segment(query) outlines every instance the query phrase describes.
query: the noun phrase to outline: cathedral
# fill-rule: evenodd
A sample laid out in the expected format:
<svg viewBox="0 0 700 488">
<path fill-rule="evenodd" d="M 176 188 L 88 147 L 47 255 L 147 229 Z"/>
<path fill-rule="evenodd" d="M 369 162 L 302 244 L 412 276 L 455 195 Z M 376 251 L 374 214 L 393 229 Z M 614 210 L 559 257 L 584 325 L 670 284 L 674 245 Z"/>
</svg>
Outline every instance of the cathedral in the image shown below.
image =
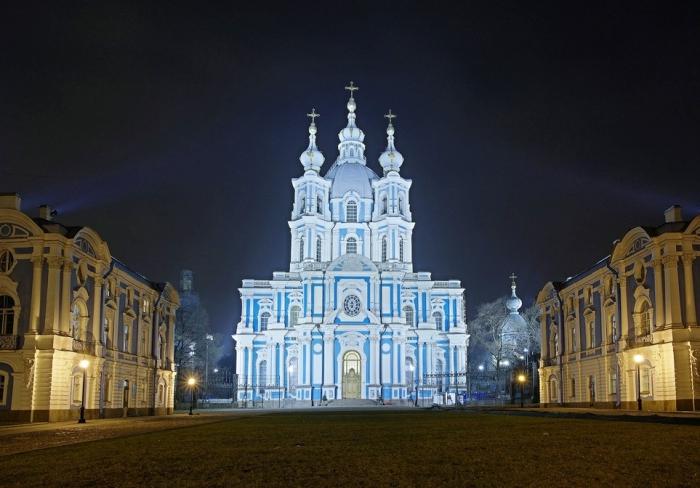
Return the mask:
<svg viewBox="0 0 700 488">
<path fill-rule="evenodd" d="M 395 148 L 394 114 L 388 111 L 387 148 L 379 157 L 381 177 L 367 165 L 363 131 L 358 127 L 354 92 L 359 88 L 350 82 L 346 127 L 339 132 L 338 158 L 322 176 L 324 157 L 316 143 L 316 110 L 310 112 L 309 144 L 300 157 L 304 175 L 292 180 L 294 196 L 290 222 L 291 251 L 289 272 L 274 272 L 272 280 L 243 279 L 241 294 L 242 316 L 234 336 L 236 346 L 237 400 L 308 401 L 360 399 L 397 402 L 428 398 L 455 386 L 455 375 L 466 371 L 468 337 L 464 317 L 464 291 L 459 280 L 433 281 L 429 272 L 414 272 L 412 243 L 413 223 L 409 195 L 412 182 L 400 174 L 404 156 Z"/>
</svg>

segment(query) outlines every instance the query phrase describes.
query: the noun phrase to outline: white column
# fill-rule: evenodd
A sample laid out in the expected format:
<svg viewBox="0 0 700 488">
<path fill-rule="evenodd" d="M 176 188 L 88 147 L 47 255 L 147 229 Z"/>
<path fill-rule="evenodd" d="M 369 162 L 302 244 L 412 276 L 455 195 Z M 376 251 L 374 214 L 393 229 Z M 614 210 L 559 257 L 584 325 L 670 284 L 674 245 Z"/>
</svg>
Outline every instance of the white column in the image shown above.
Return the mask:
<svg viewBox="0 0 700 488">
<path fill-rule="evenodd" d="M 71 276 L 73 265 L 72 259 L 70 257 L 66 257 L 63 264 L 62 283 L 61 288 L 61 298 L 60 321 L 59 327 L 62 332 L 66 333 L 70 333 L 71 309 L 71 302 L 70 298 L 71 292 Z"/>
<path fill-rule="evenodd" d="M 675 326 L 681 324 L 680 299 L 678 272 L 677 266 L 678 256 L 674 255 L 668 255 L 663 258 L 665 285 L 665 300 L 666 326 Z"/>
<path fill-rule="evenodd" d="M 683 257 L 685 294 L 686 326 L 693 326 L 697 325 L 697 317 L 694 288 L 693 275 L 693 264 L 694 256 L 691 254 L 685 254 Z"/>
<path fill-rule="evenodd" d="M 43 259 L 41 255 L 41 250 L 35 250 L 35 254 L 39 254 L 32 258 L 33 268 L 32 290 L 29 333 L 36 333 L 39 328 L 39 322 L 41 307 L 41 291 L 42 271 Z"/>
<path fill-rule="evenodd" d="M 324 381 L 323 379 L 324 386 L 330 386 L 334 384 L 333 374 L 334 362 L 334 350 L 333 352 L 334 338 L 331 332 L 324 334 Z"/>
<path fill-rule="evenodd" d="M 252 382 L 253 378 L 253 368 L 254 364 L 253 361 L 254 349 L 252 345 L 248 347 L 248 368 L 247 372 L 246 383 L 250 384 Z"/>
</svg>

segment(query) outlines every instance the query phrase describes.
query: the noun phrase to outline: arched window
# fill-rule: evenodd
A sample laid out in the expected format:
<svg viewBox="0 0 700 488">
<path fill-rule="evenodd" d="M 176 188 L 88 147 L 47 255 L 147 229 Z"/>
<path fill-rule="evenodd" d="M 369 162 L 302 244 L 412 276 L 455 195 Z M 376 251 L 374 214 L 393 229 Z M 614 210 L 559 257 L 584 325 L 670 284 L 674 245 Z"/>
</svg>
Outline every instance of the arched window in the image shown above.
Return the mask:
<svg viewBox="0 0 700 488">
<path fill-rule="evenodd" d="M 299 262 L 303 261 L 304 259 L 304 245 L 305 245 L 303 236 L 299 240 Z"/>
<path fill-rule="evenodd" d="M 351 237 L 347 239 L 346 244 L 346 254 L 357 254 L 357 243 L 356 239 Z"/>
<path fill-rule="evenodd" d="M 294 305 L 290 308 L 289 321 L 289 327 L 295 327 L 298 323 L 300 308 L 298 305 Z"/>
<path fill-rule="evenodd" d="M 651 316 L 649 302 L 644 298 L 639 308 L 638 317 L 639 334 L 642 336 L 650 334 L 651 330 Z"/>
<path fill-rule="evenodd" d="M 412 327 L 414 327 L 414 316 L 413 309 L 411 306 L 407 305 L 403 307 L 404 317 L 405 315 L 405 321 L 406 325 L 408 325 Z"/>
<path fill-rule="evenodd" d="M 381 212 L 382 214 L 386 214 L 388 210 L 388 200 L 386 195 L 385 194 L 382 198 L 382 207 Z"/>
<path fill-rule="evenodd" d="M 346 221 L 349 222 L 358 222 L 357 203 L 353 201 L 349 201 L 346 206 Z"/>
<path fill-rule="evenodd" d="M 316 261 L 321 262 L 322 260 L 322 239 L 319 237 L 317 237 L 316 242 Z"/>
<path fill-rule="evenodd" d="M 270 317 L 271 316 L 269 312 L 263 312 L 260 316 L 260 321 L 259 328 L 260 332 L 268 331 L 267 330 Z"/>
<path fill-rule="evenodd" d="M 387 239 L 385 235 L 382 239 L 381 246 L 381 261 L 386 263 L 387 259 Z"/>
<path fill-rule="evenodd" d="M 399 260 L 400 262 L 404 262 L 404 242 L 403 238 L 400 238 L 399 241 Z"/>
<path fill-rule="evenodd" d="M 13 335 L 14 333 L 15 303 L 13 298 L 7 295 L 0 295 L 0 335 Z"/>
<path fill-rule="evenodd" d="M 433 317 L 435 325 L 436 330 L 442 330 L 443 328 L 443 317 L 441 312 L 437 311 L 433 313 Z"/>
</svg>

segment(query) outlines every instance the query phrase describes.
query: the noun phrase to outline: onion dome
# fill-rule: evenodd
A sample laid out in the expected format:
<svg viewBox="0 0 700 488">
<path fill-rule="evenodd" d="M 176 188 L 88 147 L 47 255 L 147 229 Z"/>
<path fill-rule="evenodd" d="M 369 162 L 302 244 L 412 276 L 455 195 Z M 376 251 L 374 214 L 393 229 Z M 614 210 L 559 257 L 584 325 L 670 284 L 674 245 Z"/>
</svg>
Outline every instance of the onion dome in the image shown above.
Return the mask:
<svg viewBox="0 0 700 488">
<path fill-rule="evenodd" d="M 308 130 L 309 132 L 309 144 L 307 149 L 301 154 L 299 159 L 304 168 L 305 171 L 312 171 L 318 173 L 325 159 L 323 155 L 317 147 L 316 144 L 316 140 L 317 128 L 315 124 L 315 118 L 321 115 L 316 113 L 314 108 L 311 113 L 306 115 L 312 120 Z"/>
<path fill-rule="evenodd" d="M 350 92 L 350 97 L 347 103 L 348 114 L 347 116 L 348 122 L 346 127 L 339 132 L 338 136 L 340 142 L 338 146 L 339 154 L 336 164 L 341 164 L 349 162 L 359 163 L 364 165 L 366 161 L 364 154 L 365 146 L 363 142 L 365 137 L 364 132 L 356 126 L 356 116 L 355 112 L 357 107 L 354 97 L 354 92 L 360 89 L 351 81 L 349 86 L 344 87 Z"/>
<path fill-rule="evenodd" d="M 387 129 L 387 149 L 380 155 L 379 160 L 381 166 L 382 166 L 385 175 L 391 171 L 398 172 L 404 160 L 402 154 L 398 151 L 396 149 L 394 145 L 394 136 L 395 130 L 392 123 L 392 119 L 397 117 L 395 116 L 390 109 L 388 114 L 384 115 L 389 121 Z"/>
<path fill-rule="evenodd" d="M 516 294 L 516 281 L 517 276 L 513 273 L 510 277 L 512 281 L 511 289 L 512 293 L 510 297 L 506 300 L 506 308 L 510 314 L 518 314 L 519 309 L 522 307 L 522 301 Z"/>
</svg>

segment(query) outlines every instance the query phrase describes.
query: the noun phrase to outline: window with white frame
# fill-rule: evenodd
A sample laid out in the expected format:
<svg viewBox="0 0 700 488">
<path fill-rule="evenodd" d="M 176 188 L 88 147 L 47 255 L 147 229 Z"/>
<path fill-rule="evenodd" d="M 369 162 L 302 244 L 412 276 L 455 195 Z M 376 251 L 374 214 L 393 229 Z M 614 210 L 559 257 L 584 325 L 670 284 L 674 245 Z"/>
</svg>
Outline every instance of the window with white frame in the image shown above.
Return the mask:
<svg viewBox="0 0 700 488">
<path fill-rule="evenodd" d="M 262 360 L 259 364 L 258 384 L 260 387 L 259 393 L 261 394 L 265 392 L 264 386 L 268 383 L 267 372 L 267 364 L 266 360 Z"/>
<path fill-rule="evenodd" d="M 437 311 L 436 311 L 432 314 L 436 330 L 443 330 L 443 316 L 441 312 Z"/>
<path fill-rule="evenodd" d="M 15 308 L 15 302 L 13 298 L 7 295 L 0 295 L 0 335 L 14 335 Z"/>
<path fill-rule="evenodd" d="M 400 238 L 399 241 L 399 260 L 400 262 L 404 262 L 404 242 L 403 238 Z"/>
<path fill-rule="evenodd" d="M 260 326 L 259 328 L 261 332 L 263 332 L 267 330 L 270 317 L 271 316 L 269 312 L 263 312 L 260 316 Z"/>
<path fill-rule="evenodd" d="M 323 201 L 321 195 L 317 196 L 317 213 L 322 214 L 323 212 Z"/>
<path fill-rule="evenodd" d="M 290 327 L 294 327 L 298 324 L 300 311 L 300 307 L 298 305 L 294 305 L 290 308 L 289 319 L 289 325 Z"/>
<path fill-rule="evenodd" d="M 576 396 L 576 381 L 574 377 L 573 376 L 570 380 L 570 396 L 573 398 L 577 397 Z"/>
<path fill-rule="evenodd" d="M 415 325 L 414 322 L 414 313 L 413 309 L 414 308 L 409 305 L 407 305 L 403 307 L 404 317 L 405 315 L 405 321 L 406 325 L 408 325 L 412 327 Z"/>
<path fill-rule="evenodd" d="M 551 377 L 549 381 L 549 397 L 551 402 L 553 402 L 557 401 L 558 397 L 558 392 L 557 381 L 555 377 Z"/>
<path fill-rule="evenodd" d="M 298 259 L 300 262 L 304 260 L 304 255 L 305 251 L 304 247 L 305 245 L 304 238 L 302 237 L 300 237 L 299 242 L 299 259 Z"/>
<path fill-rule="evenodd" d="M 385 235 L 382 239 L 381 246 L 381 261 L 386 263 L 387 259 L 387 238 Z"/>
<path fill-rule="evenodd" d="M 388 210 L 388 200 L 386 195 L 385 194 L 382 198 L 382 205 L 381 212 L 382 214 L 386 214 Z"/>
<path fill-rule="evenodd" d="M 81 403 L 82 399 L 83 389 L 83 373 L 74 373 L 72 377 L 72 400 L 73 404 L 77 405 Z"/>
<path fill-rule="evenodd" d="M 357 240 L 352 237 L 347 239 L 346 244 L 346 254 L 357 254 Z"/>
<path fill-rule="evenodd" d="M 398 201 L 398 210 L 399 214 L 403 215 L 404 211 L 403 206 L 404 208 L 403 201 L 403 197 L 401 196 L 399 196 Z"/>
<path fill-rule="evenodd" d="M 640 365 L 640 384 L 639 386 L 641 395 L 651 395 L 652 390 L 652 386 L 651 369 L 648 365 Z"/>
<path fill-rule="evenodd" d="M 596 344 L 595 329 L 595 321 L 592 317 L 587 321 L 588 335 L 588 348 L 592 348 L 596 347 L 597 343 Z"/>
<path fill-rule="evenodd" d="M 303 214 L 306 213 L 306 199 L 305 195 L 302 194 L 300 201 L 300 206 L 299 213 Z"/>
<path fill-rule="evenodd" d="M 354 201 L 349 201 L 346 205 L 346 222 L 358 222 L 358 212 L 357 203 Z"/>
<path fill-rule="evenodd" d="M 130 352 L 130 328 L 129 324 L 124 324 L 123 329 L 123 339 L 122 350 L 125 352 Z"/>
</svg>

